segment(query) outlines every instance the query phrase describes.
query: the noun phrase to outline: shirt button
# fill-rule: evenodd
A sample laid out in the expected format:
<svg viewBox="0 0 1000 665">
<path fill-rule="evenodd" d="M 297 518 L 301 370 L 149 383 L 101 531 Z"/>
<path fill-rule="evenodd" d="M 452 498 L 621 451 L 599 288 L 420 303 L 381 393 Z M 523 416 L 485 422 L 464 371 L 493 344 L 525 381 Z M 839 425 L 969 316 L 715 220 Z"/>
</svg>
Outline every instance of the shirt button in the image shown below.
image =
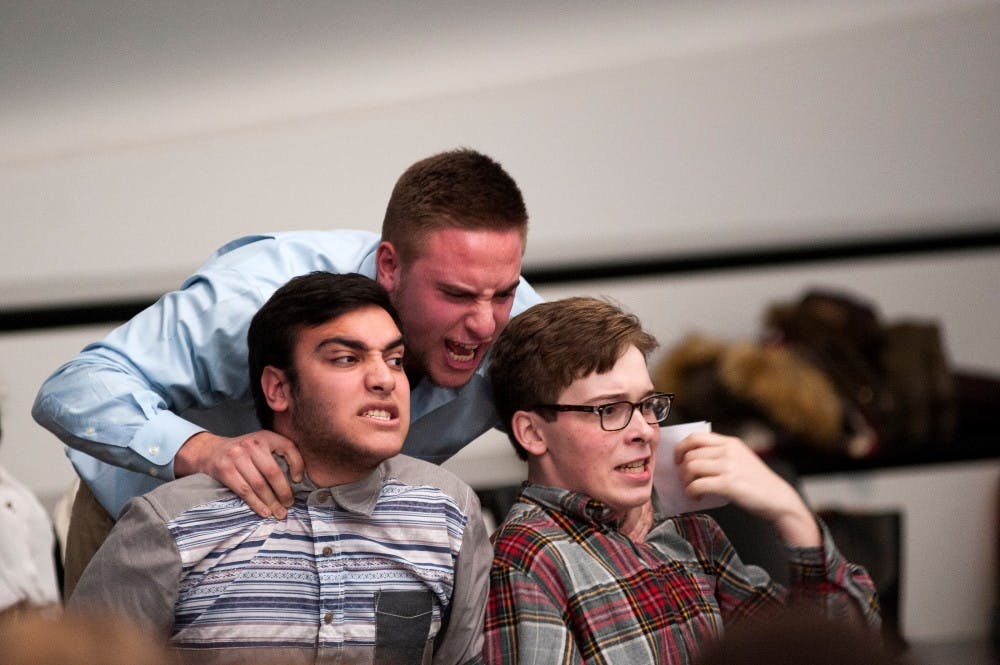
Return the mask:
<svg viewBox="0 0 1000 665">
<path fill-rule="evenodd" d="M 325 557 L 329 557 L 332 556 L 333 551 L 331 546 L 325 546 L 322 551 L 322 555 Z"/>
<path fill-rule="evenodd" d="M 158 446 L 153 446 L 149 448 L 149 454 L 153 456 L 155 456 L 159 453 L 159 449 L 160 450 Z"/>
<path fill-rule="evenodd" d="M 155 478 L 156 477 L 158 476 L 158 471 L 156 468 L 152 467 L 149 470 L 149 475 Z"/>
<path fill-rule="evenodd" d="M 331 612 L 327 612 L 324 616 L 323 618 L 323 622 L 328 625 L 332 623 L 333 619 L 333 616 Z"/>
<path fill-rule="evenodd" d="M 330 492 L 322 491 L 317 493 L 316 497 L 318 502 L 324 503 L 330 500 Z"/>
</svg>

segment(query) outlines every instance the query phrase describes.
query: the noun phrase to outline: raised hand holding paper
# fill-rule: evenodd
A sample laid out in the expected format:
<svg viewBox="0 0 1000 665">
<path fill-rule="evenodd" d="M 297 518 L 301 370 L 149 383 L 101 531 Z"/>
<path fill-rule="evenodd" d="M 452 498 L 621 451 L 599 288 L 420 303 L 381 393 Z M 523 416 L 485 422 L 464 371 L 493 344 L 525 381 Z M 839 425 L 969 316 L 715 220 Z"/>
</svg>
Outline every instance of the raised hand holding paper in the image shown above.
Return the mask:
<svg viewBox="0 0 1000 665">
<path fill-rule="evenodd" d="M 666 515 L 674 515 L 690 512 L 696 512 L 718 507 L 729 503 L 726 498 L 716 495 L 708 495 L 695 499 L 687 495 L 673 459 L 673 452 L 676 445 L 690 434 L 711 431 L 711 423 L 704 421 L 699 421 L 664 427 L 661 427 L 653 484 L 658 500 L 658 509 Z"/>
</svg>

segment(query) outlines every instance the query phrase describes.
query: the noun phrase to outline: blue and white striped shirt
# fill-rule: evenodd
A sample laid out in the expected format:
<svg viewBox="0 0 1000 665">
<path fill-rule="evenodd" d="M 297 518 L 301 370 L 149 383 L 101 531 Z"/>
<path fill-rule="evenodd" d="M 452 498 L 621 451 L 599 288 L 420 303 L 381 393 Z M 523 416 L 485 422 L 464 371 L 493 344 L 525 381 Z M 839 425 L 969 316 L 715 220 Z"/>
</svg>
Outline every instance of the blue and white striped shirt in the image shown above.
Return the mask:
<svg viewBox="0 0 1000 665">
<path fill-rule="evenodd" d="M 228 662 L 239 652 L 239 661 L 312 662 L 317 658 L 346 658 L 351 662 L 418 662 L 449 663 L 476 662 L 480 653 L 488 571 L 492 554 L 474 492 L 441 467 L 399 455 L 358 483 L 321 489 L 307 481 L 294 487 L 296 500 L 286 519 L 260 518 L 231 492 L 206 476 L 194 476 L 170 483 L 132 501 L 85 573 L 71 600 L 71 607 L 105 605 L 152 625 L 192 662 Z"/>
</svg>

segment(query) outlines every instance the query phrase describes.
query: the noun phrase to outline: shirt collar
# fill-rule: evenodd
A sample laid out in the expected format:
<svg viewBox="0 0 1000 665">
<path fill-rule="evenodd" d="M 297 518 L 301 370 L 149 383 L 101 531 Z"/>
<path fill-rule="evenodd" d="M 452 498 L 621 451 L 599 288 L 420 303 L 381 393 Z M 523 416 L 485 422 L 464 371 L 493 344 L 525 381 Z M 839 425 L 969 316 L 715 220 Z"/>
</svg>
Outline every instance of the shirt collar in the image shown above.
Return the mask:
<svg viewBox="0 0 1000 665">
<path fill-rule="evenodd" d="M 385 466 L 386 462 L 382 462 L 378 467 L 365 477 L 355 482 L 329 487 L 318 487 L 309 477 L 307 471 L 303 475 L 303 481 L 291 484 L 293 491 L 296 495 L 307 495 L 307 501 L 308 505 L 326 506 L 331 507 L 335 505 L 350 512 L 369 517 L 373 512 L 381 493 L 386 475 Z"/>
<path fill-rule="evenodd" d="M 606 527 L 618 528 L 619 520 L 617 515 L 612 509 L 602 502 L 583 494 L 564 489 L 540 485 L 529 482 L 525 482 L 522 487 L 522 497 L 549 509 L 559 511 L 577 519 L 589 522 Z"/>
</svg>

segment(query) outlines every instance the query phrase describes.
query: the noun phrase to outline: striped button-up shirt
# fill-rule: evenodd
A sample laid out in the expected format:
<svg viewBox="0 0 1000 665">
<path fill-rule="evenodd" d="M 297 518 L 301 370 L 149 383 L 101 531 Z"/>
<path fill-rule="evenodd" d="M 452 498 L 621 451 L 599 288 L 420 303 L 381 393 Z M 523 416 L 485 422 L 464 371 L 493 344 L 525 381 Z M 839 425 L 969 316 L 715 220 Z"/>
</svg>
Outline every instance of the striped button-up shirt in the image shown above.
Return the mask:
<svg viewBox="0 0 1000 665">
<path fill-rule="evenodd" d="M 824 541 L 820 548 L 789 548 L 791 580 L 788 590 L 778 585 L 759 567 L 743 564 L 715 520 L 704 514 L 689 514 L 656 521 L 643 544 L 637 545 L 618 530 L 615 515 L 601 502 L 564 490 L 528 484 L 494 537 L 494 554 L 486 619 L 484 660 L 488 663 L 606 663 L 636 665 L 692 662 L 708 641 L 720 637 L 726 623 L 782 608 L 792 596 L 812 598 L 823 604 L 831 616 L 858 613 L 874 626 L 880 623 L 874 587 L 865 569 L 844 560 L 821 523 Z"/>
<path fill-rule="evenodd" d="M 449 472 L 426 462 L 397 455 L 360 482 L 321 489 L 307 481 L 293 486 L 296 500 L 286 519 L 260 518 L 237 496 L 205 475 L 192 476 L 170 483 L 130 502 L 106 542 L 86 570 L 70 602 L 70 609 L 108 607 L 154 628 L 190 663 L 457 663 L 479 662 L 490 548 L 475 493 Z"/>
</svg>

